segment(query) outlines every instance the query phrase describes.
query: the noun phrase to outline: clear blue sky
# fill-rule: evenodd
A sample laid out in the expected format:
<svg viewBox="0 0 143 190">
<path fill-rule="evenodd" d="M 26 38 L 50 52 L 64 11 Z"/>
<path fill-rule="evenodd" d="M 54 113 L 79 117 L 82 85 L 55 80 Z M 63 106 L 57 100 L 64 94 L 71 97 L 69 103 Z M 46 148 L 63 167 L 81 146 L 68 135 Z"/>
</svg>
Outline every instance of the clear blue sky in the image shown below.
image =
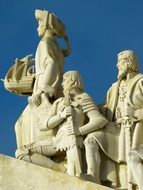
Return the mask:
<svg viewBox="0 0 143 190">
<path fill-rule="evenodd" d="M 67 27 L 67 31 L 72 45 L 72 53 L 66 60 L 65 70 L 79 70 L 82 76 L 85 86 L 85 90 L 93 97 L 97 104 L 103 101 L 107 90 L 116 79 L 117 72 L 116 65 L 116 56 L 119 51 L 126 49 L 132 49 L 137 53 L 140 64 L 141 72 L 143 69 L 143 0 L 87 0 L 74 0 L 70 1 L 66 0 L 58 1 L 60 0 L 0 0 L 0 78 L 4 78 L 5 75 L 10 66 L 13 64 L 16 57 L 21 58 L 28 54 L 33 53 L 34 55 L 39 39 L 36 29 L 37 29 L 37 23 L 34 16 L 34 9 L 46 9 L 54 12 L 57 16 L 63 20 Z M 15 140 L 14 125 L 20 114 L 27 104 L 27 98 L 17 96 L 6 91 L 1 81 L 0 86 L 0 153 L 14 156 L 16 145 Z"/>
</svg>

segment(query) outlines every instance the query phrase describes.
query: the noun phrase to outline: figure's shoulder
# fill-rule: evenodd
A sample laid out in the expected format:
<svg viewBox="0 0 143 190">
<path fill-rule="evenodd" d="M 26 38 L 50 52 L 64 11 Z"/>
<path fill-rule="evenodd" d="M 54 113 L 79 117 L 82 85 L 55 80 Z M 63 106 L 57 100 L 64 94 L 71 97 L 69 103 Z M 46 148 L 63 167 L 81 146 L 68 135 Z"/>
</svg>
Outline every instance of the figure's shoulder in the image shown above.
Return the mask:
<svg viewBox="0 0 143 190">
<path fill-rule="evenodd" d="M 47 48 L 49 49 L 47 50 L 56 51 L 59 49 L 59 45 L 57 44 L 56 40 L 48 38 L 45 38 L 41 40 L 41 44 Z"/>
<path fill-rule="evenodd" d="M 142 88 L 143 86 L 143 74 L 139 74 L 137 75 L 136 75 L 133 83 L 134 83 Z"/>
<path fill-rule="evenodd" d="M 81 101 L 88 100 L 92 100 L 91 96 L 88 94 L 84 92 L 82 93 L 78 95 L 77 94 L 77 98 L 83 100 Z"/>
<path fill-rule="evenodd" d="M 111 86 L 109 88 L 107 92 L 108 93 L 112 92 L 113 91 L 118 87 L 119 83 L 119 81 L 115 81 L 117 82 L 113 82 Z"/>
<path fill-rule="evenodd" d="M 118 85 L 119 81 L 115 81 L 117 82 L 113 82 L 110 88 L 112 88 L 113 86 L 113 88 Z"/>
<path fill-rule="evenodd" d="M 84 93 L 81 94 L 81 103 L 82 109 L 84 113 L 94 110 L 98 110 L 97 106 L 96 106 L 95 102 L 90 95 L 84 92 Z"/>
<path fill-rule="evenodd" d="M 43 40 L 42 38 L 42 43 L 46 45 L 51 48 L 58 48 L 59 47 L 56 41 L 56 40 L 49 38 L 44 38 Z"/>
<path fill-rule="evenodd" d="M 141 73 L 140 73 L 135 76 L 135 80 L 143 80 L 143 74 Z"/>
<path fill-rule="evenodd" d="M 135 86 L 139 86 L 137 85 L 141 86 L 139 85 L 143 86 L 143 74 L 139 74 L 141 73 L 137 74 L 129 81 L 131 81 L 130 84 L 131 88 Z"/>
<path fill-rule="evenodd" d="M 84 92 L 82 93 L 79 95 L 78 96 L 78 100 L 79 98 L 82 105 L 93 104 L 95 105 L 95 102 L 92 97 L 88 94 Z"/>
</svg>

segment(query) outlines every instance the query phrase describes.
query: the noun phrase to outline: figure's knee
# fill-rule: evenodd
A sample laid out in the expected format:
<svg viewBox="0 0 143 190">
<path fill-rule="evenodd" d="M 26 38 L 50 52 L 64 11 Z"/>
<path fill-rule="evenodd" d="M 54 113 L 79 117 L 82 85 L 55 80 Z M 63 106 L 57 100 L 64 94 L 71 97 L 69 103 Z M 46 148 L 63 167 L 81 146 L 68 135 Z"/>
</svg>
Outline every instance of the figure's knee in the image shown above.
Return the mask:
<svg viewBox="0 0 143 190">
<path fill-rule="evenodd" d="M 93 150 L 98 151 L 99 147 L 99 146 L 96 140 L 93 136 L 89 135 L 88 135 L 84 141 L 85 148 L 88 149 L 95 149 Z"/>
<path fill-rule="evenodd" d="M 18 148 L 15 153 L 15 157 L 18 159 L 23 160 L 25 156 L 29 155 L 29 150 L 23 147 L 22 148 Z"/>
<path fill-rule="evenodd" d="M 32 155 L 23 155 L 21 159 L 21 160 L 32 163 L 31 156 Z"/>
</svg>

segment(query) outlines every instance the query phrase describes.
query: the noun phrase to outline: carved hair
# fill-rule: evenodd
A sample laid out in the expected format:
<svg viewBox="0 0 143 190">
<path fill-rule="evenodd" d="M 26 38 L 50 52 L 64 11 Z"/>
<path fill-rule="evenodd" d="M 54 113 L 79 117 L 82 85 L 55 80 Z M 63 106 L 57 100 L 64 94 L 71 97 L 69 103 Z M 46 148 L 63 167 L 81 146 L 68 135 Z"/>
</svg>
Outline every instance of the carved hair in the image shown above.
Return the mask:
<svg viewBox="0 0 143 190">
<path fill-rule="evenodd" d="M 68 81 L 70 78 L 71 83 L 70 84 L 72 88 L 77 88 L 83 90 L 83 84 L 82 79 L 78 71 L 69 71 L 67 72 L 63 75 L 63 79 L 66 80 L 67 80 L 68 77 Z"/>
<path fill-rule="evenodd" d="M 125 59 L 129 69 L 131 69 L 133 71 L 138 72 L 139 70 L 139 68 L 137 58 L 135 52 L 131 50 L 125 50 L 121 52 L 118 54 L 118 60 L 123 59 Z"/>
</svg>

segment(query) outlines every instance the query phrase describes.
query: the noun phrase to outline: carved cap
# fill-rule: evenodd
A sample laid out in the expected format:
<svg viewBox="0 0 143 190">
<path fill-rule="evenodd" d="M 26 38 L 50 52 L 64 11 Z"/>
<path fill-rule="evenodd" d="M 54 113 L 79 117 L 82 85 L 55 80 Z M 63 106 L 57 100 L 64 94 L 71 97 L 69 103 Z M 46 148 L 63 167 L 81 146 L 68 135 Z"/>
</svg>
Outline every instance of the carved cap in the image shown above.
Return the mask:
<svg viewBox="0 0 143 190">
<path fill-rule="evenodd" d="M 35 10 L 35 16 L 38 22 L 40 20 L 44 26 L 48 29 L 52 30 L 57 36 L 61 37 L 65 37 L 66 35 L 66 31 L 64 23 L 53 13 L 50 12 L 46 10 Z"/>
<path fill-rule="evenodd" d="M 118 52 L 117 58 L 118 56 L 118 60 L 125 59 L 126 59 L 127 62 L 125 62 L 129 64 L 127 65 L 134 71 L 138 71 L 138 64 L 137 57 L 134 51 L 132 50 L 125 50 L 123 51 L 119 53 Z"/>
<path fill-rule="evenodd" d="M 135 52 L 132 50 L 125 50 L 119 53 L 117 54 L 119 55 L 117 55 L 119 59 L 125 58 L 129 58 L 133 60 L 136 60 L 137 59 L 136 56 Z"/>
<path fill-rule="evenodd" d="M 48 26 L 48 22 L 49 12 L 45 10 L 41 11 L 43 10 L 35 10 L 35 17 L 38 22 L 40 20 L 42 22 L 44 26 Z"/>
</svg>

